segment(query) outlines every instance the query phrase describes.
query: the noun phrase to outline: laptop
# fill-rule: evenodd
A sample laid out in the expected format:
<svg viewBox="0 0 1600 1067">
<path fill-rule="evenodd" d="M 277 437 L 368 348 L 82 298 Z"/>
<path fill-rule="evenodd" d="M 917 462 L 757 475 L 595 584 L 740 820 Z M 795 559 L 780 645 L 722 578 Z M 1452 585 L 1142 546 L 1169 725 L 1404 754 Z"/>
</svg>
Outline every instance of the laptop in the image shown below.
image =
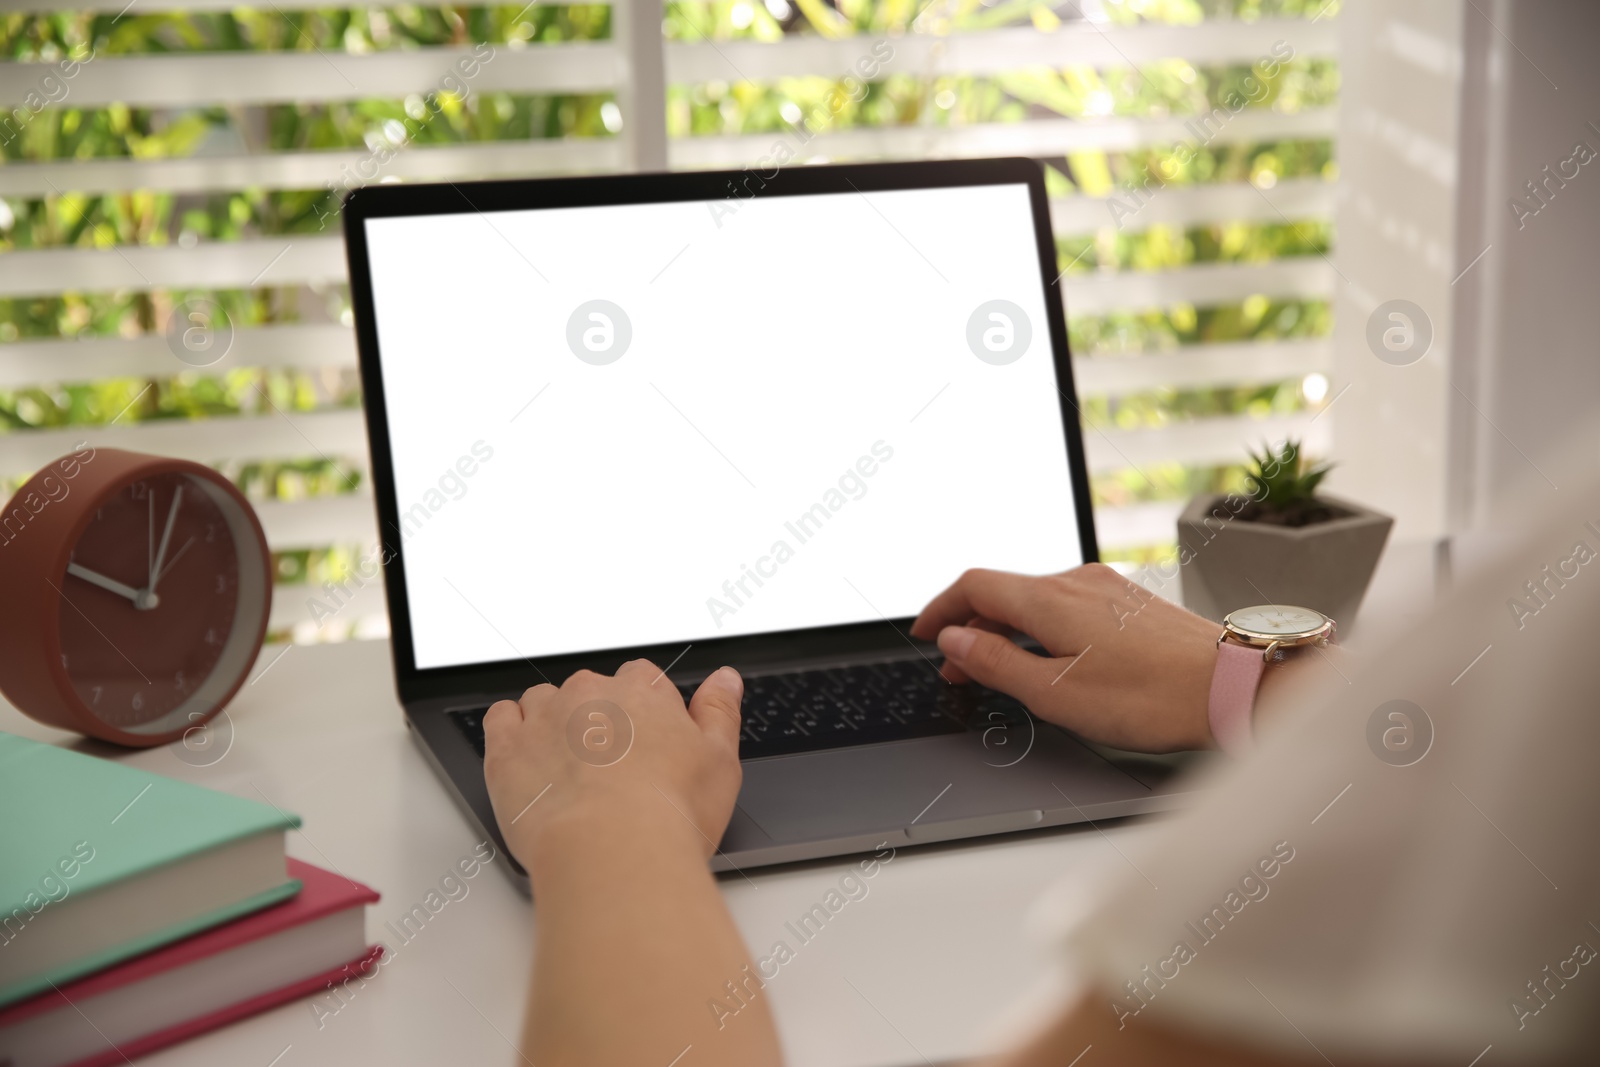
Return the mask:
<svg viewBox="0 0 1600 1067">
<path fill-rule="evenodd" d="M 1167 761 L 1131 759 L 1084 743 L 999 693 L 942 679 L 937 650 L 907 632 L 919 610 L 969 566 L 1052 574 L 1098 557 L 1042 168 L 1025 158 L 364 187 L 347 197 L 344 220 L 398 694 L 415 740 L 477 829 L 502 846 L 484 783 L 482 717 L 489 703 L 584 668 L 610 673 L 630 658 L 649 657 L 684 694 L 724 663 L 744 674 L 743 792 L 712 865 L 729 870 L 1159 811 L 1181 802 Z"/>
</svg>

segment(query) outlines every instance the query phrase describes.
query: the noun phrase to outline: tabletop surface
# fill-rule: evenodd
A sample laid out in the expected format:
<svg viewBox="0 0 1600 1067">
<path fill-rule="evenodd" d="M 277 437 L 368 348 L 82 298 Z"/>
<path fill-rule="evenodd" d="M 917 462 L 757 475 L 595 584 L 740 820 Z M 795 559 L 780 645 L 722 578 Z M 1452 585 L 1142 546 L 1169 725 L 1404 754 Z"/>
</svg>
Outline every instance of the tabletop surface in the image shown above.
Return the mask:
<svg viewBox="0 0 1600 1067">
<path fill-rule="evenodd" d="M 209 1067 L 220 1062 L 250 1067 L 296 1067 L 307 1064 L 513 1064 L 534 943 L 531 907 L 492 862 L 407 942 L 389 930 L 480 842 L 411 739 L 393 690 L 387 641 L 327 645 L 268 647 L 217 727 L 210 749 L 187 753 L 180 745 L 129 753 L 40 726 L 0 702 L 0 730 L 68 745 L 205 786 L 270 801 L 305 820 L 289 839 L 289 854 L 373 886 L 383 897 L 367 911 L 367 938 L 388 944 L 394 958 L 333 1015 L 297 1001 L 139 1060 L 152 1067 Z M 1135 839 L 1156 832 L 1160 821 L 1144 818 L 902 850 L 870 881 L 867 895 L 851 902 L 765 987 L 792 1067 L 860 1067 L 947 1062 L 999 1047 L 1002 1015 L 1038 985 L 1051 963 L 1050 947 L 1026 920 L 1033 903 L 1055 882 L 1091 865 L 1116 862 Z M 857 861 L 843 858 L 724 876 L 719 885 L 748 944 L 759 950 L 785 936 L 785 924 L 810 911 Z M 1425 605 L 1424 555 L 1391 551 L 1363 613 Z"/>
<path fill-rule="evenodd" d="M 394 957 L 334 1015 L 298 1001 L 138 1060 L 153 1067 L 237 1065 L 513 1063 L 534 942 L 529 902 L 492 863 L 407 942 L 390 931 L 479 841 L 411 739 L 393 690 L 387 641 L 268 648 L 203 753 L 172 746 L 132 753 L 81 741 L 80 748 L 179 779 L 269 802 L 303 817 L 303 829 L 289 835 L 289 854 L 368 884 L 383 895 L 367 912 L 368 939 L 387 943 Z M 766 986 L 791 1065 L 802 1067 L 938 1063 L 989 1048 L 998 1015 L 1039 980 L 1048 963 L 1048 947 L 1030 935 L 1024 920 L 1029 907 L 1050 884 L 1079 865 L 1117 855 L 1103 832 L 1084 826 L 901 851 Z M 811 911 L 860 857 L 726 875 L 718 881 L 747 944 L 764 947 L 788 936 L 784 925 Z M 0 730 L 70 745 L 71 736 L 34 723 L 7 706 L 0 708 Z M 1140 830 L 1125 823 L 1103 831 L 1125 836 Z"/>
</svg>

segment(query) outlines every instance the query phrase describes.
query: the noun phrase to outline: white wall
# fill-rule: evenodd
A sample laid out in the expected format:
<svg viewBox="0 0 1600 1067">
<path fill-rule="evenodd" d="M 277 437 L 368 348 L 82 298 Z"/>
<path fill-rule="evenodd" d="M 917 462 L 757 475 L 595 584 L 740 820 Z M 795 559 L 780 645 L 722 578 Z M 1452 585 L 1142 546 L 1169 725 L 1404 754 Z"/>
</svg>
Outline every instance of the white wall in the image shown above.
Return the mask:
<svg viewBox="0 0 1600 1067">
<path fill-rule="evenodd" d="M 1336 391 L 1349 387 L 1330 414 L 1340 469 L 1331 487 L 1397 516 L 1396 540 L 1412 541 L 1509 522 L 1516 516 L 1495 515 L 1495 502 L 1531 487 L 1557 493 L 1557 468 L 1600 462 L 1600 441 L 1585 442 L 1585 456 L 1553 455 L 1578 426 L 1593 422 L 1600 406 L 1600 156 L 1581 166 L 1570 162 L 1578 142 L 1600 154 L 1600 96 L 1600 5 L 1591 0 L 1395 0 L 1350 0 L 1339 14 L 1342 78 L 1339 147 L 1341 189 L 1335 261 L 1341 276 L 1336 304 Z M 1415 363 L 1398 367 L 1377 357 L 1366 331 L 1375 308 L 1398 297 L 1417 304 L 1434 331 L 1431 349 Z M 1546 178 L 1546 165 L 1555 173 L 1536 201 L 1525 183 Z"/>
<path fill-rule="evenodd" d="M 1491 250 L 1457 287 L 1455 316 L 1458 344 L 1451 422 L 1451 517 L 1461 529 L 1515 523 L 1515 515 L 1496 515 L 1495 501 L 1527 492 L 1556 494 L 1572 484 L 1572 471 L 1600 464 L 1600 440 L 1583 439 L 1576 453 L 1558 454 L 1578 426 L 1593 425 L 1600 402 L 1600 159 L 1561 168 L 1579 142 L 1600 154 L 1600 9 L 1594 0 L 1542 0 L 1538 3 L 1478 0 L 1463 18 L 1464 73 L 1460 245 Z M 1546 181 L 1545 166 L 1552 168 L 1541 204 L 1527 189 L 1528 181 Z M 1514 196 L 1527 206 L 1513 210 Z"/>
<path fill-rule="evenodd" d="M 1335 304 L 1335 401 L 1325 417 L 1332 421 L 1336 470 L 1329 488 L 1396 516 L 1395 541 L 1431 540 L 1445 531 L 1447 519 L 1448 437 L 1454 279 L 1473 254 L 1455 241 L 1458 162 L 1457 140 L 1462 20 L 1460 0 L 1351 0 L 1338 14 L 1342 73 L 1338 149 L 1340 188 L 1334 261 L 1340 276 Z M 1418 331 L 1431 325 L 1432 342 L 1425 355 L 1408 365 L 1395 365 L 1376 356 L 1367 339 L 1368 322 L 1380 306 L 1395 299 L 1409 300 L 1423 311 Z"/>
</svg>

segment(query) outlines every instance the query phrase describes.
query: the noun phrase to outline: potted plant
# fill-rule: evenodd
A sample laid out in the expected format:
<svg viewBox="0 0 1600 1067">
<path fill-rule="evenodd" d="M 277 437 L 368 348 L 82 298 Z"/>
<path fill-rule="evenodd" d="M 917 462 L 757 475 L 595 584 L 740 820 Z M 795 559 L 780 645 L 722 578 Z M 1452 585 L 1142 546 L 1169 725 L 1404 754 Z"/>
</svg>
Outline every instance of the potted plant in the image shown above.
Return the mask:
<svg viewBox="0 0 1600 1067">
<path fill-rule="evenodd" d="M 1217 622 L 1234 609 L 1262 603 L 1294 604 L 1319 610 L 1347 629 L 1351 624 L 1382 553 L 1393 519 L 1351 502 L 1317 492 L 1332 465 L 1309 463 L 1302 455 L 1298 440 L 1250 452 L 1253 465 L 1247 474 L 1249 492 L 1196 496 L 1177 520 L 1184 606 Z"/>
</svg>

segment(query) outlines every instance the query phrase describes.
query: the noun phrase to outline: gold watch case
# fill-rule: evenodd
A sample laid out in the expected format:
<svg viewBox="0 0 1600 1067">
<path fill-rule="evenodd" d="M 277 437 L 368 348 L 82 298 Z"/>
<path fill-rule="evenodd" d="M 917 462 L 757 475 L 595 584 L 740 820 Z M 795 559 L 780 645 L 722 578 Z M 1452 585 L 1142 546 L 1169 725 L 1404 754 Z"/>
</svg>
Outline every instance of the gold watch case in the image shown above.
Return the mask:
<svg viewBox="0 0 1600 1067">
<path fill-rule="evenodd" d="M 1217 645 L 1230 638 L 1242 646 L 1262 649 L 1264 661 L 1271 662 L 1287 650 L 1305 647 L 1325 647 L 1334 641 L 1336 634 L 1336 622 L 1316 610 L 1296 605 L 1280 605 L 1268 604 L 1244 607 L 1229 613 L 1223 620 L 1223 630 L 1217 640 Z M 1295 631 L 1264 631 L 1245 626 L 1234 620 L 1254 612 L 1268 612 L 1281 609 L 1306 613 L 1322 620 L 1319 625 Z"/>
</svg>

